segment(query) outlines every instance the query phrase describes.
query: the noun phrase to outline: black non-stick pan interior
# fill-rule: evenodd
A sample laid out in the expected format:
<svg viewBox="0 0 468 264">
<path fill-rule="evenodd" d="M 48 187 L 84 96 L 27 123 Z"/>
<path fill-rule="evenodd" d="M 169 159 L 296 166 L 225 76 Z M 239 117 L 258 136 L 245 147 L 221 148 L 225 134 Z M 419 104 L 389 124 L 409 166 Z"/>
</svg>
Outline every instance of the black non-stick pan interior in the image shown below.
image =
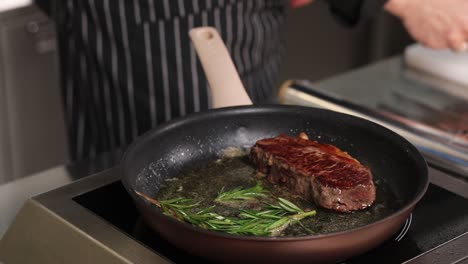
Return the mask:
<svg viewBox="0 0 468 264">
<path fill-rule="evenodd" d="M 149 132 L 134 142 L 125 155 L 122 164 L 124 185 L 133 196 L 135 190 L 155 197 L 165 177 L 175 177 L 183 170 L 191 166 L 214 160 L 220 156 L 227 147 L 250 148 L 258 139 L 285 134 L 296 137 L 299 132 L 304 132 L 313 140 L 334 145 L 345 151 L 371 169 L 375 180 L 381 180 L 392 190 L 403 206 L 421 197 L 427 185 L 426 164 L 416 149 L 404 139 L 383 127 L 355 117 L 320 109 L 291 106 L 274 106 L 235 107 L 213 110 L 173 121 L 164 126 Z"/>
</svg>

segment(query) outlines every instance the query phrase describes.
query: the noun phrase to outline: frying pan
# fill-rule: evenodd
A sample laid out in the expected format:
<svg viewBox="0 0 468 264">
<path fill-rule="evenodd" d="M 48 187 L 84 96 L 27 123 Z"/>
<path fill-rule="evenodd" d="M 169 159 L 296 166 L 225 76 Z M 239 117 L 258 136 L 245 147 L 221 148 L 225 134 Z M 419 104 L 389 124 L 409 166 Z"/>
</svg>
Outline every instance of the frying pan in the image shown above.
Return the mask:
<svg viewBox="0 0 468 264">
<path fill-rule="evenodd" d="M 427 167 L 423 158 L 414 146 L 397 134 L 372 122 L 352 116 L 321 109 L 293 106 L 270 105 L 252 106 L 219 35 L 213 28 L 196 28 L 191 31 L 190 35 L 203 66 L 212 90 L 214 105 L 220 108 L 189 115 L 167 123 L 139 137 L 128 147 L 121 161 L 122 182 L 148 225 L 172 244 L 188 252 L 214 261 L 242 263 L 253 262 L 288 263 L 327 263 L 341 261 L 363 253 L 379 245 L 397 232 L 427 189 L 428 183 Z M 370 168 L 374 177 L 393 191 L 400 204 L 395 212 L 381 219 L 366 225 L 357 227 L 350 224 L 348 230 L 327 234 L 292 237 L 269 237 L 239 236 L 206 230 L 183 223 L 162 214 L 160 210 L 134 192 L 138 191 L 154 198 L 165 179 L 174 177 L 187 168 L 217 159 L 229 147 L 249 147 L 261 138 L 277 136 L 282 133 L 295 136 L 300 132 L 306 132 L 311 139 L 337 146 Z"/>
</svg>

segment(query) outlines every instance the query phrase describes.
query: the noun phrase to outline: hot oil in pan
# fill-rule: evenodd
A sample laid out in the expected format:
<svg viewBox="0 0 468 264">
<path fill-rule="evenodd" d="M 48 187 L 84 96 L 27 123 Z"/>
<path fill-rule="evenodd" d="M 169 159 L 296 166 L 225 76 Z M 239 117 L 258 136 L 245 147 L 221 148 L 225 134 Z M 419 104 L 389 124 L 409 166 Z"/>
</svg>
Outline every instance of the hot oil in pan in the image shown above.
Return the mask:
<svg viewBox="0 0 468 264">
<path fill-rule="evenodd" d="M 224 158 L 189 170 L 175 178 L 169 178 L 165 182 L 156 198 L 160 200 L 171 199 L 177 197 L 182 197 L 191 198 L 197 201 L 201 201 L 200 208 L 208 207 L 214 204 L 212 201 L 216 198 L 222 188 L 226 191 L 231 190 L 237 187 L 253 187 L 259 179 L 255 177 L 255 168 L 249 163 L 247 155 L 242 157 Z M 352 228 L 363 226 L 376 221 L 396 211 L 400 206 L 396 197 L 387 186 L 374 178 L 376 186 L 376 200 L 373 205 L 369 208 L 351 213 L 339 213 L 317 207 L 313 202 L 309 202 L 297 197 L 293 196 L 284 188 L 271 184 L 265 180 L 260 180 L 263 186 L 274 195 L 285 198 L 304 209 L 308 208 L 317 210 L 316 216 L 305 219 L 301 222 L 316 234 L 323 234 L 348 230 Z M 299 225 L 292 225 L 283 232 L 283 236 L 295 236 L 310 235 Z M 238 211 L 234 208 L 216 204 L 215 212 L 225 215 L 235 215 Z"/>
</svg>

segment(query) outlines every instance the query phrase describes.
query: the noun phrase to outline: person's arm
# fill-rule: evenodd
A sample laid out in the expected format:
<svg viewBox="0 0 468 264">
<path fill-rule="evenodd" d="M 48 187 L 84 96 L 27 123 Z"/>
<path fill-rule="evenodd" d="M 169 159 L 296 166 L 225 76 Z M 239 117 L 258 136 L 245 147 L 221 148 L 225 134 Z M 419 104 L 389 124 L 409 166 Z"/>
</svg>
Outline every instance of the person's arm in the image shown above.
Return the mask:
<svg viewBox="0 0 468 264">
<path fill-rule="evenodd" d="M 408 31 L 415 40 L 430 48 L 439 49 L 450 48 L 457 51 L 468 51 L 468 0 L 389 0 L 385 5 L 385 10 L 400 18 Z"/>
<path fill-rule="evenodd" d="M 372 17 L 378 14 L 383 7 L 388 12 L 400 19 L 411 36 L 418 42 L 428 47 L 435 49 L 443 49 L 450 48 L 457 51 L 468 51 L 468 0 L 324 0 L 329 4 L 331 12 L 342 21 L 351 26 L 356 24 L 361 20 Z"/>
</svg>

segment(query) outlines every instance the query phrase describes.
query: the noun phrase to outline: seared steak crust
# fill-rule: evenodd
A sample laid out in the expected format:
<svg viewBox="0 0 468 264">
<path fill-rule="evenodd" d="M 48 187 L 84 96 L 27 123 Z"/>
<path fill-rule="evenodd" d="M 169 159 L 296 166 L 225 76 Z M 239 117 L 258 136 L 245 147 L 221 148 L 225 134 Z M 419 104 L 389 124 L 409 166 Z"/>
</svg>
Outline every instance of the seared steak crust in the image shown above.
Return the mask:
<svg viewBox="0 0 468 264">
<path fill-rule="evenodd" d="M 260 140 L 252 147 L 250 154 L 251 161 L 257 166 L 257 170 L 266 175 L 269 181 L 275 183 L 286 186 L 294 193 L 302 196 L 307 199 L 312 200 L 319 206 L 341 212 L 348 212 L 369 207 L 375 201 L 375 188 L 370 170 L 346 153 L 331 145 L 323 144 L 309 140 L 302 132 L 299 138 L 295 138 L 284 135 Z"/>
</svg>

